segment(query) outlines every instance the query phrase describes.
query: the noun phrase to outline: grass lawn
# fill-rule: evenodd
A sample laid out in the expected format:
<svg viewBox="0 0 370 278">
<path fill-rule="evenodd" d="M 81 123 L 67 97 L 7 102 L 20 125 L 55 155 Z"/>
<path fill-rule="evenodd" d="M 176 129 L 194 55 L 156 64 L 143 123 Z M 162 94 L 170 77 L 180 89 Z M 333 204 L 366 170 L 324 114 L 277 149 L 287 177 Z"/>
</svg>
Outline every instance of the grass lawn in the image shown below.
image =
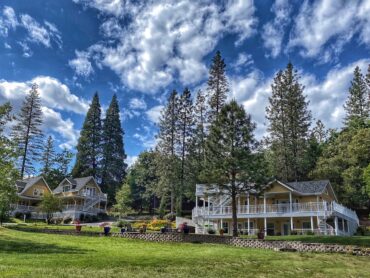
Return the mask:
<svg viewBox="0 0 370 278">
<path fill-rule="evenodd" d="M 171 243 L 157 243 L 110 237 L 67 236 L 25 232 L 0 228 L 0 277 L 7 277 L 160 277 L 323 277 L 370 277 L 370 258 L 336 254 L 292 253 L 279 253 L 267 250 L 239 248 L 220 245 L 203 244 Z"/>
</svg>

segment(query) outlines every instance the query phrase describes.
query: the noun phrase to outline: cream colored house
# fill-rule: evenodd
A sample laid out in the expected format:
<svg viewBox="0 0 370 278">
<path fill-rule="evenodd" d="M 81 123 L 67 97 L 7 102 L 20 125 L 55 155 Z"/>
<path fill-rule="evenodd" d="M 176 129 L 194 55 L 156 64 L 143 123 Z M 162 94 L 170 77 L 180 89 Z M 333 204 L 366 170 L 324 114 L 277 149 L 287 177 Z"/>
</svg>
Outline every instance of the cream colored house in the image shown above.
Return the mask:
<svg viewBox="0 0 370 278">
<path fill-rule="evenodd" d="M 17 213 L 30 214 L 33 219 L 42 219 L 46 217 L 43 214 L 39 212 L 38 206 L 41 201 L 44 194 L 50 193 L 62 199 L 63 205 L 63 211 L 54 214 L 55 217 L 60 218 L 65 218 L 69 217 L 73 219 L 79 219 L 83 213 L 85 215 L 95 216 L 99 213 L 106 213 L 107 201 L 107 194 L 102 193 L 101 189 L 92 176 L 81 178 L 66 178 L 59 184 L 57 188 L 51 191 L 47 183 L 42 176 L 37 177 L 27 178 L 16 182 L 17 193 L 19 197 L 19 201 L 13 205 L 12 216 Z"/>
<path fill-rule="evenodd" d="M 59 184 L 57 188 L 53 190 L 53 194 L 58 197 L 62 199 L 64 204 L 64 211 L 56 216 L 63 217 L 70 217 L 73 219 L 79 219 L 82 214 L 87 215 L 96 215 L 99 213 L 106 213 L 107 203 L 107 194 L 103 193 L 100 187 L 92 176 L 87 177 L 79 178 L 66 178 Z"/>
<path fill-rule="evenodd" d="M 44 218 L 44 215 L 40 213 L 37 208 L 38 205 L 42 199 L 43 195 L 52 193 L 47 183 L 42 176 L 38 177 L 34 177 L 28 178 L 21 180 L 16 181 L 16 186 L 18 198 L 17 204 L 14 204 L 13 207 L 12 215 L 15 215 L 17 213 L 30 214 L 32 218 Z"/>
<path fill-rule="evenodd" d="M 245 193 L 237 196 L 237 206 L 238 228 L 239 232 L 245 234 L 255 234 L 260 230 L 264 230 L 266 235 L 277 235 L 306 234 L 311 233 L 327 235 L 353 235 L 357 228 L 359 223 L 358 217 L 355 212 L 339 204 L 329 180 L 310 181 L 300 182 L 289 182 L 287 183 L 276 180 L 266 185 L 260 194 L 253 194 Z M 215 187 L 198 184 L 196 187 L 196 206 L 193 210 L 192 215 L 192 219 L 196 226 L 196 233 L 206 233 L 209 228 L 215 229 L 217 231 L 223 227 L 226 233 L 231 233 L 232 228 L 231 201 L 230 196 L 222 193 Z"/>
</svg>

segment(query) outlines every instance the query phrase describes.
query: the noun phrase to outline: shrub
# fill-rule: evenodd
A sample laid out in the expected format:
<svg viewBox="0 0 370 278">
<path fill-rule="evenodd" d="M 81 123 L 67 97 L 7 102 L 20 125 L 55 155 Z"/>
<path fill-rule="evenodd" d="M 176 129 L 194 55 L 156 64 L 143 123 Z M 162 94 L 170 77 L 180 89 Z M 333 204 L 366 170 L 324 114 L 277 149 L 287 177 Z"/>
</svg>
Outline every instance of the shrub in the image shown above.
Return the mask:
<svg viewBox="0 0 370 278">
<path fill-rule="evenodd" d="M 299 233 L 297 231 L 293 230 L 292 232 L 291 230 L 291 235 L 297 235 Z"/>
<path fill-rule="evenodd" d="M 314 232 L 312 231 L 306 231 L 305 234 L 308 235 L 314 235 Z"/>
<path fill-rule="evenodd" d="M 216 231 L 215 230 L 210 228 L 209 230 L 208 228 L 208 234 L 212 234 L 212 235 L 216 233 Z"/>
<path fill-rule="evenodd" d="M 366 227 L 362 226 L 360 226 L 357 228 L 356 235 L 360 236 L 364 236 L 365 235 L 367 231 L 366 232 Z"/>
<path fill-rule="evenodd" d="M 115 223 L 116 226 L 120 228 L 126 227 L 131 224 L 130 223 L 130 222 L 122 220 L 118 221 Z"/>
<path fill-rule="evenodd" d="M 176 220 L 176 214 L 172 213 L 169 213 L 165 215 L 164 218 L 165 220 L 174 221 Z"/>
<path fill-rule="evenodd" d="M 72 222 L 72 218 L 70 217 L 65 217 L 63 220 L 63 224 L 70 224 Z"/>
</svg>

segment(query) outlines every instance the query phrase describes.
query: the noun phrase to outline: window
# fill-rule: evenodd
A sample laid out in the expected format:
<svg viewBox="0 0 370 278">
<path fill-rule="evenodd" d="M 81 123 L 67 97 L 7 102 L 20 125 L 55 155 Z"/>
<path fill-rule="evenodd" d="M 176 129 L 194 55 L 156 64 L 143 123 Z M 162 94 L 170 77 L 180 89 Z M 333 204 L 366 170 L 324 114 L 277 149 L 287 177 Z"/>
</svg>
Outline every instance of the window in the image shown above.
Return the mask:
<svg viewBox="0 0 370 278">
<path fill-rule="evenodd" d="M 303 222 L 302 225 L 302 229 L 311 229 L 311 223 L 309 222 Z"/>
<path fill-rule="evenodd" d="M 223 222 L 222 225 L 222 227 L 224 231 L 224 233 L 228 233 L 228 226 L 229 228 L 228 222 Z"/>
<path fill-rule="evenodd" d="M 33 196 L 43 196 L 44 192 L 42 189 L 35 188 L 33 192 Z"/>
<path fill-rule="evenodd" d="M 253 229 L 254 227 L 254 222 L 249 222 L 250 224 L 250 229 Z M 244 225 L 245 229 L 248 229 L 248 222 L 245 222 Z"/>
<path fill-rule="evenodd" d="M 274 235 L 274 223 L 267 223 L 267 235 L 272 235 L 270 236 Z"/>
<path fill-rule="evenodd" d="M 63 188 L 63 192 L 67 192 L 70 191 L 70 186 L 68 185 L 69 186 L 64 186 Z"/>
</svg>

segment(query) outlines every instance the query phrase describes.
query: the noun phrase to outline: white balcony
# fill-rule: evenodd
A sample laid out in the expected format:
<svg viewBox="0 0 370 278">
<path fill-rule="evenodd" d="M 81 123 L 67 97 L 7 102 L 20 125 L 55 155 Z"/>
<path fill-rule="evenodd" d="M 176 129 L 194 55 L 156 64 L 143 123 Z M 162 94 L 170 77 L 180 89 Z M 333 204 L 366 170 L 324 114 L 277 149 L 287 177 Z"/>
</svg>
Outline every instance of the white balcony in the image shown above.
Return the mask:
<svg viewBox="0 0 370 278">
<path fill-rule="evenodd" d="M 334 214 L 347 218 L 358 223 L 358 218 L 355 212 L 335 202 L 331 203 L 327 202 L 306 202 L 300 203 L 263 205 L 237 206 L 237 214 L 238 218 L 253 218 L 274 217 L 315 216 L 320 216 L 327 217 Z M 193 209 L 193 217 L 203 216 L 202 217 L 218 219 L 221 218 L 232 218 L 232 206 L 211 206 L 207 207 L 199 207 Z"/>
</svg>

